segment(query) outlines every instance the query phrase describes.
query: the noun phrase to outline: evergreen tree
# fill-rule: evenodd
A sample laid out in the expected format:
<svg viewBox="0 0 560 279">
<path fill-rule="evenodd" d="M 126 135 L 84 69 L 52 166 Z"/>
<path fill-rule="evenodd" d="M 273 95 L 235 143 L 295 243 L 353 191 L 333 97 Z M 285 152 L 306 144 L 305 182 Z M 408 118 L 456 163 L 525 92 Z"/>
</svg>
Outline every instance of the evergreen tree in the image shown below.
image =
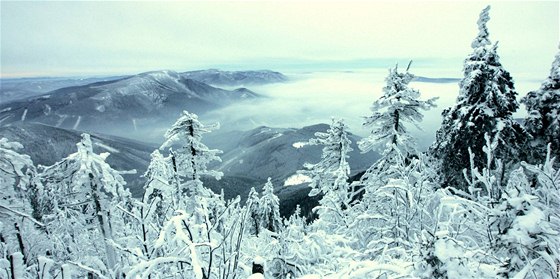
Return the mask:
<svg viewBox="0 0 560 279">
<path fill-rule="evenodd" d="M 370 167 L 366 172 L 359 183 L 366 189 L 360 204 L 353 208 L 350 228 L 350 232 L 355 238 L 358 247 L 363 247 L 367 255 L 374 257 L 384 257 L 382 250 L 398 258 L 397 254 L 404 255 L 403 246 L 408 249 L 415 235 L 411 231 L 418 228 L 412 223 L 423 217 L 422 210 L 428 193 L 427 188 L 431 187 L 424 177 L 422 169 L 423 165 L 419 160 L 419 153 L 416 149 L 415 139 L 410 135 L 405 124 L 411 124 L 417 127 L 423 116 L 420 110 L 426 110 L 435 106 L 435 98 L 424 101 L 419 99 L 420 92 L 407 86 L 415 76 L 409 72 L 399 73 L 397 67 L 390 69 L 382 95 L 372 106 L 373 115 L 367 117 L 364 126 L 371 127 L 371 135 L 358 143 L 361 151 L 366 152 L 374 149 L 382 153 L 381 159 Z"/>
<path fill-rule="evenodd" d="M 248 232 L 258 237 L 260 230 L 260 226 L 261 218 L 259 210 L 260 208 L 260 200 L 259 195 L 256 191 L 254 187 L 252 187 L 248 196 L 245 206 L 247 207 L 249 214 L 247 221 L 248 221 Z"/>
<path fill-rule="evenodd" d="M 321 161 L 316 164 L 311 164 L 307 163 L 303 166 L 307 169 L 299 172 L 310 177 L 312 181 L 309 185 L 312 189 L 309 194 L 311 197 L 322 193 L 323 197 L 319 202 L 320 206 L 318 208 L 319 217 L 329 225 L 335 225 L 344 221 L 345 218 L 343 210 L 349 208 L 353 197 L 349 190 L 348 176 L 350 172 L 350 168 L 347 161 L 348 157 L 348 153 L 353 150 L 350 146 L 351 142 L 348 137 L 347 131 L 347 127 L 342 120 L 338 120 L 332 119 L 332 123 L 326 133 L 320 132 L 315 133 L 316 138 L 308 140 L 310 145 L 323 145 L 322 156 Z"/>
<path fill-rule="evenodd" d="M 427 110 L 435 106 L 435 97 L 426 101 L 418 100 L 420 92 L 407 86 L 415 76 L 408 71 L 409 65 L 405 73 L 399 73 L 397 66 L 393 69 L 389 69 L 389 74 L 386 79 L 386 85 L 383 89 L 383 94 L 379 99 L 375 101 L 371 107 L 372 115 L 365 118 L 364 126 L 371 129 L 370 136 L 361 140 L 358 144 L 361 151 L 365 153 L 374 150 L 378 151 L 382 153 L 382 158 L 371 167 L 362 178 L 363 183 L 371 177 L 379 173 L 386 171 L 389 167 L 398 163 L 396 160 L 402 156 L 406 159 L 414 157 L 417 153 L 415 140 L 411 137 L 405 124 L 411 124 L 419 128 L 418 123 L 424 118 L 420 110 Z"/>
<path fill-rule="evenodd" d="M 170 148 L 172 165 L 175 175 L 182 177 L 187 180 L 184 184 L 180 182 L 178 177 L 175 178 L 176 190 L 179 196 L 186 195 L 188 190 L 192 195 L 201 195 L 210 196 L 213 194 L 209 190 L 204 188 L 200 179 L 204 175 L 208 175 L 220 179 L 223 173 L 207 169 L 207 165 L 213 161 L 222 161 L 217 155 L 221 153 L 221 151 L 209 148 L 202 143 L 202 135 L 218 128 L 218 125 L 203 125 L 198 119 L 198 115 L 185 111 L 165 134 L 166 139 L 160 149 Z M 178 148 L 175 150 L 171 149 L 174 145 Z"/>
<path fill-rule="evenodd" d="M 123 198 L 130 196 L 129 190 L 124 188 L 125 182 L 120 172 L 113 169 L 105 161 L 109 153 L 94 154 L 90 135 L 84 133 L 81 140 L 77 145 L 77 152 L 51 166 L 45 168 L 41 174 L 41 178 L 45 183 L 45 195 L 50 197 L 53 206 L 52 213 L 45 217 L 46 224 L 53 236 L 52 240 L 62 248 L 57 251 L 57 259 L 86 260 L 85 265 L 94 264 L 93 268 L 104 273 L 112 273 L 117 266 L 118 259 L 113 243 L 113 235 L 111 220 L 113 205 Z M 97 251 L 98 242 L 104 243 L 104 251 Z M 104 266 L 99 264 L 95 259 L 102 255 Z M 86 256 L 92 256 L 89 260 Z M 95 224 L 92 228 L 91 224 Z"/>
<path fill-rule="evenodd" d="M 496 152 L 496 156 L 505 160 L 514 161 L 520 156 L 525 138 L 525 133 L 522 127 L 512 118 L 512 114 L 518 107 L 513 80 L 508 72 L 502 67 L 497 54 L 497 44 L 491 45 L 486 25 L 489 19 L 489 5 L 481 13 L 478 22 L 479 33 L 472 43 L 473 52 L 466 58 L 463 69 L 464 77 L 460 83 L 460 90 L 457 100 L 457 104 L 443 111 L 443 123 L 436 135 L 436 140 L 431 149 L 431 154 L 441 160 L 441 170 L 443 177 L 443 187 L 451 186 L 465 190 L 466 184 L 463 178 L 463 169 L 469 170 L 469 147 L 475 156 L 474 166 L 481 169 L 484 161 L 483 147 L 485 143 L 484 135 L 488 133 L 492 139 L 499 134 L 500 146 Z"/>
<path fill-rule="evenodd" d="M 30 178 L 26 172 L 33 169 L 33 163 L 28 155 L 18 153 L 19 148 L 20 149 L 24 147 L 18 142 L 10 142 L 5 138 L 0 138 L 0 203 L 5 206 L 9 206 L 21 211 L 28 210 L 24 206 L 27 202 L 26 193 Z"/>
<path fill-rule="evenodd" d="M 282 223 L 280 214 L 279 209 L 279 201 L 278 197 L 274 193 L 274 188 L 270 177 L 267 182 L 264 186 L 262 196 L 260 200 L 260 209 L 261 223 L 261 227 L 268 230 L 272 232 L 280 232 Z"/>
<path fill-rule="evenodd" d="M 528 93 L 521 101 L 526 107 L 528 115 L 524 122 L 526 131 L 531 134 L 532 138 L 529 144 L 530 155 L 529 162 L 536 164 L 544 160 L 543 154 L 546 154 L 546 146 L 549 142 L 552 148 L 553 156 L 560 158 L 560 51 L 556 56 L 551 69 L 549 77 L 544 81 L 539 89 Z"/>
<path fill-rule="evenodd" d="M 144 204 L 142 215 L 147 214 L 155 218 L 157 225 L 158 223 L 160 227 L 169 215 L 170 211 L 175 208 L 177 203 L 175 194 L 172 184 L 173 178 L 173 171 L 172 171 L 169 157 L 163 157 L 161 153 L 156 149 L 151 155 L 151 160 L 144 176 L 147 180 L 144 186 L 145 192 L 142 200 Z"/>
<path fill-rule="evenodd" d="M 23 146 L 17 142 L 10 142 L 5 138 L 0 138 L 0 264 L 0 277 L 4 278 L 4 269 L 8 278 L 8 270 L 12 271 L 13 277 L 24 278 L 32 277 L 25 270 L 36 263 L 36 257 L 43 254 L 50 244 L 45 241 L 43 231 L 36 228 L 44 228 L 43 224 L 33 218 L 41 215 L 36 213 L 40 211 L 39 204 L 35 202 L 42 192 L 42 184 L 35 180 L 35 169 L 29 156 L 18 152 Z"/>
</svg>

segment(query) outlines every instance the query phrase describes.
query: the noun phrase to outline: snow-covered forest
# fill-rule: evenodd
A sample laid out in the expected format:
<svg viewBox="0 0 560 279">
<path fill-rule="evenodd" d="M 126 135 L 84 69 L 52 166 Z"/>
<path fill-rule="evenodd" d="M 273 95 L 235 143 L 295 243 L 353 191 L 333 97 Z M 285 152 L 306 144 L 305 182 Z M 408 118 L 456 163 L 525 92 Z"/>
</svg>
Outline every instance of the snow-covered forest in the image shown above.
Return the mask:
<svg viewBox="0 0 560 279">
<path fill-rule="evenodd" d="M 329 129 L 302 144 L 322 146 L 321 161 L 303 164 L 298 174 L 309 177 L 310 196 L 320 197 L 311 218 L 298 207 L 290 218 L 281 218 L 279 198 L 275 195 L 273 181 L 269 178 L 259 194 L 253 187 L 247 197 L 228 199 L 205 186 L 202 177 L 221 179 L 222 173 L 212 168 L 212 162 L 220 161 L 221 151 L 203 143 L 204 135 L 220 127 L 216 124 L 207 124 L 194 113 L 184 111 L 167 131 L 162 146 L 153 151 L 148 169 L 143 175 L 144 193 L 142 199 L 132 198 L 123 175 L 133 170 L 116 170 L 105 161 L 110 153 L 95 153 L 90 135 L 84 133 L 73 154 L 50 166 L 35 165 L 29 156 L 20 152 L 23 145 L 5 138 L 0 138 L 0 278 L 66 279 L 71 278 L 192 278 L 200 279 L 257 278 L 560 278 L 560 52 L 554 57 L 550 74 L 539 87 L 520 98 L 528 116 L 520 122 L 512 114 L 521 109 L 512 76 L 500 63 L 497 44 L 489 40 L 489 6 L 480 13 L 477 35 L 465 60 L 456 104 L 444 110 L 442 124 L 431 147 L 427 151 L 420 150 L 409 129 L 419 128 L 424 113 L 437 105 L 437 98 L 424 100 L 419 91 L 411 87 L 414 65 L 390 67 L 381 97 L 373 102 L 363 124 L 372 133 L 357 144 L 361 152 L 379 152 L 382 156 L 358 179 L 351 182 L 349 158 L 351 140 L 344 119 L 333 118 Z"/>
</svg>

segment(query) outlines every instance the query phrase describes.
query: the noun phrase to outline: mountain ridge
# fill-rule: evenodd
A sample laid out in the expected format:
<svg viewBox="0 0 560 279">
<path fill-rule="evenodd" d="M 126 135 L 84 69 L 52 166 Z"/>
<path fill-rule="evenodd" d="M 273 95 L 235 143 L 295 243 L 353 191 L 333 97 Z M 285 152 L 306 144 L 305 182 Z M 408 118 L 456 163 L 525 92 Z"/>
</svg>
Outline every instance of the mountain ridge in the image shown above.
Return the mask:
<svg viewBox="0 0 560 279">
<path fill-rule="evenodd" d="M 0 104 L 0 125 L 29 121 L 39 122 L 56 127 L 80 130 L 88 130 L 130 137 L 129 131 L 142 133 L 156 126 L 160 130 L 169 125 L 184 109 L 199 114 L 237 102 L 261 97 L 257 93 L 245 88 L 234 90 L 228 90 L 214 87 L 196 80 L 186 78 L 173 71 L 153 71 L 109 81 L 101 81 L 85 85 L 62 88 L 37 96 Z"/>
</svg>

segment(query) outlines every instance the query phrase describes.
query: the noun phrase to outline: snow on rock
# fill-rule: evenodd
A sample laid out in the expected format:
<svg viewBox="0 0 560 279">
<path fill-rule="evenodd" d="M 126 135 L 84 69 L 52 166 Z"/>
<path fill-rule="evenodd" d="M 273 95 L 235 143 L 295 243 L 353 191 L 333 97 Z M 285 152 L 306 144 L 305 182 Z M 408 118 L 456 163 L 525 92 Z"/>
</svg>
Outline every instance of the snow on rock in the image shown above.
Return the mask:
<svg viewBox="0 0 560 279">
<path fill-rule="evenodd" d="M 249 279 L 265 279 L 264 275 L 260 273 L 254 273 L 256 274 L 252 274 L 248 277 L 246 278 Z"/>
<path fill-rule="evenodd" d="M 304 183 L 308 183 L 312 181 L 312 179 L 308 176 L 301 174 L 294 174 L 284 181 L 284 186 L 288 186 L 299 185 Z"/>
</svg>

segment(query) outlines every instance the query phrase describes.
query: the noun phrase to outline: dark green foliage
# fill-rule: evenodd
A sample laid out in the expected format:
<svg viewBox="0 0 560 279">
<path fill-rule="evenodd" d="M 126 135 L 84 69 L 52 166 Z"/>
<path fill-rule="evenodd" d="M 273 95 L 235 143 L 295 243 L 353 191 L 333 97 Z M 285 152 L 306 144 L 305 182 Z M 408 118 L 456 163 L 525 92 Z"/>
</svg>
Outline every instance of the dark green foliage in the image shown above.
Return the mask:
<svg viewBox="0 0 560 279">
<path fill-rule="evenodd" d="M 444 118 L 442 125 L 436 135 L 436 141 L 431 148 L 431 154 L 442 161 L 440 172 L 442 173 L 445 187 L 452 186 L 461 189 L 466 189 L 466 183 L 463 178 L 463 169 L 470 170 L 470 159 L 468 148 L 470 147 L 474 155 L 474 167 L 482 169 L 485 159 L 483 148 L 485 141 L 484 135 L 488 133 L 492 138 L 498 135 L 500 144 L 495 152 L 495 157 L 503 159 L 508 169 L 508 162 L 523 158 L 524 144 L 527 136 L 525 130 L 511 117 L 518 107 L 516 99 L 517 93 L 514 88 L 513 79 L 500 63 L 497 53 L 497 43 L 491 47 L 485 25 L 488 19 L 488 9 L 484 9 L 479 22 L 480 33 L 473 43 L 473 53 L 468 56 L 464 64 L 464 77 L 460 83 L 460 91 L 456 105 L 445 110 L 442 114 Z"/>
<path fill-rule="evenodd" d="M 530 153 L 527 159 L 530 163 L 536 164 L 542 162 L 546 153 L 546 147 L 549 142 L 551 145 L 552 156 L 560 159 L 560 63 L 560 53 L 556 55 L 552 66 L 550 75 L 543 83 L 540 89 L 529 92 L 521 101 L 526 107 L 528 114 L 524 124 L 527 131 L 531 134 L 532 138 L 529 149 Z"/>
</svg>

